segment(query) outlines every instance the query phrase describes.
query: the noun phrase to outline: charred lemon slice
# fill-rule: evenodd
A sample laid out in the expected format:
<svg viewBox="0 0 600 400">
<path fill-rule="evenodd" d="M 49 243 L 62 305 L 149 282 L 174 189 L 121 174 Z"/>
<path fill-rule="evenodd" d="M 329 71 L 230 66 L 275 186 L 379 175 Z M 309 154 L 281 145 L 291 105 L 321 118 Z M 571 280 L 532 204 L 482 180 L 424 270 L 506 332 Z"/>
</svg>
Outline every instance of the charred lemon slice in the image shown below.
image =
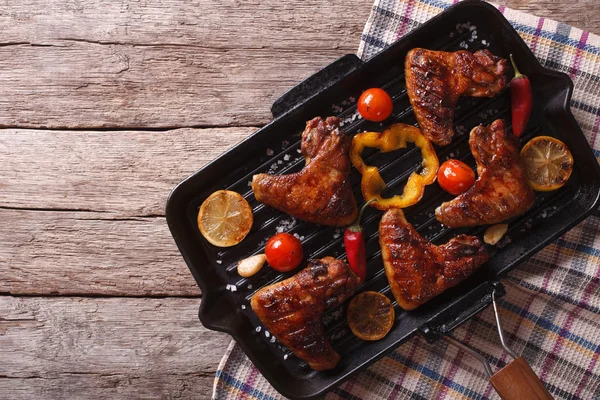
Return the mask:
<svg viewBox="0 0 600 400">
<path fill-rule="evenodd" d="M 374 341 L 383 338 L 392 328 L 395 317 L 395 312 L 391 302 L 386 296 L 380 293 L 371 291 L 367 291 L 359 294 L 352 299 L 348 307 L 347 316 L 348 323 L 351 330 L 358 338 L 368 341 Z"/>
<path fill-rule="evenodd" d="M 233 191 L 221 190 L 213 193 L 203 202 L 200 208 L 197 221 L 200 231 L 207 241 L 216 246 L 221 247 L 229 247 L 237 244 L 241 242 L 249 232 L 253 223 L 253 216 L 251 207 L 245 199 L 239 194 Z"/>
<path fill-rule="evenodd" d="M 560 188 L 567 182 L 573 170 L 574 160 L 567 146 L 561 141 L 555 138 L 547 136 L 540 136 L 532 139 L 523 147 L 520 156 L 525 167 L 530 186 L 537 191 L 552 191 Z"/>
</svg>

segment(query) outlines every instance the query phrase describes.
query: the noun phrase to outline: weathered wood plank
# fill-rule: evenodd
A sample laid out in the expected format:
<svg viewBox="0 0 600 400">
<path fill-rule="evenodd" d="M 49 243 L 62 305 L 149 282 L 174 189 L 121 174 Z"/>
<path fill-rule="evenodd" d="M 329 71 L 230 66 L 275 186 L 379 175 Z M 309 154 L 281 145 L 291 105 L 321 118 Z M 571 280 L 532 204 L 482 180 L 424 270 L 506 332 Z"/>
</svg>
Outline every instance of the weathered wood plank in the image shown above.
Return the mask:
<svg viewBox="0 0 600 400">
<path fill-rule="evenodd" d="M 134 44 L 138 45 L 167 44 L 195 46 L 199 48 L 288 49 L 304 48 L 313 50 L 356 49 L 361 38 L 355 34 L 361 32 L 372 5 L 372 0 L 360 0 L 352 2 L 321 0 L 292 0 L 283 2 L 274 0 L 215 1 L 211 0 L 160 0 L 150 1 L 128 0 L 117 2 L 112 1 L 80 0 L 76 2 L 66 2 L 62 0 L 7 0 L 0 4 L 0 22 L 3 28 L 1 41 L 6 42 L 23 42 L 46 44 L 69 39 L 94 42 Z"/>
<path fill-rule="evenodd" d="M 272 0 L 263 2 L 216 2 L 205 0 L 194 2 L 163 0 L 156 2 L 95 2 L 88 0 L 72 3 L 55 0 L 48 4 L 44 1 L 22 3 L 15 1 L 2 6 L 7 32 L 3 32 L 2 42 L 9 45 L 0 48 L 0 125 L 15 126 L 67 128 L 85 127 L 169 127 L 219 125 L 254 125 L 266 123 L 270 118 L 269 107 L 277 97 L 299 81 L 344 54 L 356 51 L 364 22 L 370 12 L 371 0 L 363 0 L 354 4 L 350 13 L 346 3 L 323 0 L 281 2 Z"/>
<path fill-rule="evenodd" d="M 0 130 L 0 228 L 3 243 L 0 249 L 0 292 L 34 295 L 47 294 L 77 295 L 160 296 L 198 296 L 200 292 L 172 239 L 164 218 L 164 209 L 169 191 L 180 181 L 252 132 L 255 128 L 223 128 L 219 129 L 182 129 L 166 132 L 82 132 L 15 130 Z"/>
<path fill-rule="evenodd" d="M 5 399 L 18 400 L 45 399 L 93 400 L 136 399 L 145 399 L 149 400 L 160 399 L 210 399 L 215 376 L 213 372 L 204 374 L 158 375 L 147 377 L 130 376 L 125 374 L 97 374 L 65 373 L 57 376 L 41 378 L 35 377 L 20 378 L 0 377 L 0 396 Z"/>
<path fill-rule="evenodd" d="M 43 398 L 87 398 L 102 399 L 125 398 L 209 398 L 215 370 L 230 341 L 230 336 L 203 328 L 197 318 L 199 299 L 53 298 L 17 298 L 0 295 L 0 398 L 20 399 Z"/>
<path fill-rule="evenodd" d="M 200 291 L 179 252 L 170 234 L 164 217 L 112 219 L 101 213 L 78 212 L 0 210 L 0 236 L 2 240 L 0 251 L 0 293 L 39 295 L 53 294 L 70 295 L 157 296 L 199 296 Z"/>
<path fill-rule="evenodd" d="M 126 216 L 164 215 L 164 209 L 169 192 L 180 181 L 256 130 L 256 128 L 225 128 L 221 129 L 181 129 L 165 132 L 135 132 L 129 131 L 87 132 L 22 130 L 0 129 L 0 207 L 52 209 L 89 210 L 114 213 L 111 217 Z"/>
<path fill-rule="evenodd" d="M 104 45 L 76 42 L 39 47 L 25 44 L 0 47 L 0 89 L 4 95 L 0 98 L 0 126 L 62 128 L 113 127 L 126 128 L 149 127 L 167 128 L 186 126 L 247 125 L 265 124 L 271 119 L 270 106 L 277 97 L 301 80 L 347 52 L 343 50 L 315 51 L 309 48 L 237 50 L 164 45 L 156 46 Z"/>
<path fill-rule="evenodd" d="M 40 0 L 24 3 L 12 0 L 0 8 L 3 21 L 3 45 L 0 50 L 0 126 L 65 128 L 214 126 L 219 125 L 261 125 L 270 120 L 269 106 L 285 90 L 342 55 L 356 50 L 364 22 L 370 12 L 371 0 L 362 0 L 349 8 L 347 2 L 319 0 L 228 2 L 162 0 L 158 2 L 96 2 L 84 0 L 75 3 L 53 0 L 49 4 Z M 510 0 L 507 5 L 579 25 L 600 33 L 600 3 L 593 0 L 579 0 L 562 7 L 549 0 L 530 2 Z"/>
</svg>

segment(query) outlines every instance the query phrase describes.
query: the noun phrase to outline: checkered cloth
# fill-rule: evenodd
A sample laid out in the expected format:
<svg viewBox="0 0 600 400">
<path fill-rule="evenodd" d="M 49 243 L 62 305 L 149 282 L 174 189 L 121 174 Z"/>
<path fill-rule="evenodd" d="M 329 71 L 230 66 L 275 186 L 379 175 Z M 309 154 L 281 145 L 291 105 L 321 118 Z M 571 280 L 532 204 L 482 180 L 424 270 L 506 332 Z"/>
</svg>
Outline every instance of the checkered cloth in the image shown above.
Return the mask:
<svg viewBox="0 0 600 400">
<path fill-rule="evenodd" d="M 508 293 L 500 302 L 502 319 L 510 347 L 524 356 L 555 398 L 568 399 L 600 399 L 600 257 L 600 214 L 590 217 L 525 263 L 512 271 L 504 282 Z M 326 399 L 424 399 L 465 398 L 476 399 L 499 398 L 488 381 L 479 362 L 442 341 L 432 346 L 417 336 L 327 395 Z M 600 141 L 597 137 L 600 126 L 600 37 L 564 24 L 501 7 L 499 8 L 528 44 L 543 65 L 569 74 L 576 85 L 570 107 L 596 153 L 600 157 Z M 376 0 L 364 30 L 358 53 L 361 58 L 368 59 L 394 41 L 451 5 L 452 0 Z M 278 399 L 282 398 L 258 372 L 239 347 L 233 341 L 217 370 L 213 399 Z M 488 308 L 454 331 L 454 337 L 474 348 L 488 359 L 495 372 L 511 361 L 499 343 L 492 310 Z"/>
</svg>

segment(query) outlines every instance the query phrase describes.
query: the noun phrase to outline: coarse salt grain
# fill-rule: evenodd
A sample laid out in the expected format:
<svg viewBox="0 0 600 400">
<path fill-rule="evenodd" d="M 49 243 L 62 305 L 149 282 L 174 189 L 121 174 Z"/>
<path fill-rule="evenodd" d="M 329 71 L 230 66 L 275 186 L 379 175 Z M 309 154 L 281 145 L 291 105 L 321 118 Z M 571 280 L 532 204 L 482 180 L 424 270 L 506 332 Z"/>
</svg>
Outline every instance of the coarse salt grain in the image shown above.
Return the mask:
<svg viewBox="0 0 600 400">
<path fill-rule="evenodd" d="M 217 265 L 218 264 L 222 264 L 222 260 L 216 260 Z"/>
<path fill-rule="evenodd" d="M 271 156 L 275 153 L 274 152 L 272 149 L 268 148 L 267 147 L 266 152 L 267 156 Z"/>
<path fill-rule="evenodd" d="M 226 286 L 226 290 L 230 290 L 230 286 L 232 285 L 227 284 Z"/>
<path fill-rule="evenodd" d="M 271 337 L 270 336 L 270 332 L 267 330 L 265 330 L 264 333 L 267 338 Z"/>
<path fill-rule="evenodd" d="M 288 354 L 285 354 L 283 358 L 285 360 L 289 359 L 288 358 Z"/>
<path fill-rule="evenodd" d="M 248 289 L 252 289 L 253 285 L 252 287 L 252 284 L 248 284 L 247 287 Z"/>
<path fill-rule="evenodd" d="M 270 340 L 270 343 L 275 343 L 276 339 L 275 336 L 272 336 Z"/>
<path fill-rule="evenodd" d="M 259 327 L 256 327 L 255 331 L 258 332 L 260 332 L 262 328 L 260 327 L 262 326 L 257 326 Z"/>
<path fill-rule="evenodd" d="M 246 309 L 246 306 L 245 305 L 241 305 L 241 309 L 244 310 Z"/>
<path fill-rule="evenodd" d="M 289 161 L 291 157 L 289 154 L 285 154 L 283 158 L 285 162 L 286 161 Z"/>
<path fill-rule="evenodd" d="M 277 233 L 280 233 L 288 230 L 295 226 L 296 222 L 295 218 L 291 218 L 290 220 L 284 219 L 280 220 L 276 228 Z"/>
<path fill-rule="evenodd" d="M 231 284 L 230 289 L 232 292 L 236 292 L 237 291 L 237 287 L 236 285 L 232 285 Z"/>
</svg>

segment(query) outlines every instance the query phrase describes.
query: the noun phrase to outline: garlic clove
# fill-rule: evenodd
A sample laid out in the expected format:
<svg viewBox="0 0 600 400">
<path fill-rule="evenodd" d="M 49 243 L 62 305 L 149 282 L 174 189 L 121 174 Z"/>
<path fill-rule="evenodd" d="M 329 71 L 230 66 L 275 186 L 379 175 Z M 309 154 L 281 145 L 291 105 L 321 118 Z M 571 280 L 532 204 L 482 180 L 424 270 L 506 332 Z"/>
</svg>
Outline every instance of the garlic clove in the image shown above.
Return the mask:
<svg viewBox="0 0 600 400">
<path fill-rule="evenodd" d="M 266 258 L 264 254 L 258 254 L 239 261 L 237 268 L 238 274 L 243 277 L 248 277 L 252 276 L 258 272 L 263 266 L 266 261 Z"/>
<path fill-rule="evenodd" d="M 487 228 L 484 234 L 484 241 L 486 244 L 493 245 L 497 244 L 507 232 L 508 226 L 507 224 L 497 224 L 491 226 Z"/>
</svg>

